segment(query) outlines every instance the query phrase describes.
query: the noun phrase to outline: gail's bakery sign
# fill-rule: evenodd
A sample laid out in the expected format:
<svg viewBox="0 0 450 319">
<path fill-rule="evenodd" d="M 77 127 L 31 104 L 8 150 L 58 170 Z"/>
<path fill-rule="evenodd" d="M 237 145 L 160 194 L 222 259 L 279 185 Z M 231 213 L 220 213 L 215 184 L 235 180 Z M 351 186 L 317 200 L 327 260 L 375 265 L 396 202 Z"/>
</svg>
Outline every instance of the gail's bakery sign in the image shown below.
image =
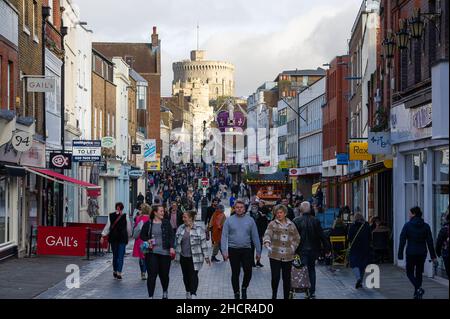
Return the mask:
<svg viewBox="0 0 450 319">
<path fill-rule="evenodd" d="M 37 245 L 37 255 L 51 255 L 74 256 L 84 256 L 86 253 L 86 248 L 87 232 L 85 227 L 50 227 L 38 226 Z"/>
</svg>

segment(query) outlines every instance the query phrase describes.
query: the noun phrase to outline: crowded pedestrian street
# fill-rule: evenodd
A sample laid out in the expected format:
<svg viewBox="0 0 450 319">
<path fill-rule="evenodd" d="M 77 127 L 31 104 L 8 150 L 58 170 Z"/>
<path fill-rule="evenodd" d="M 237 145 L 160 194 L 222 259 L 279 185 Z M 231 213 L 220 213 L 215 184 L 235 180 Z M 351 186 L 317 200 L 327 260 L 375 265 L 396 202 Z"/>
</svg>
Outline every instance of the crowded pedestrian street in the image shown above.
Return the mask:
<svg viewBox="0 0 450 319">
<path fill-rule="evenodd" d="M 0 304 L 11 299 L 46 305 L 50 299 L 62 304 L 77 303 L 97 305 L 100 300 L 113 300 L 111 310 L 136 308 L 122 307 L 116 300 L 152 305 L 165 304 L 175 307 L 155 307 L 183 318 L 189 315 L 219 316 L 219 311 L 209 306 L 221 303 L 221 314 L 255 314 L 260 319 L 284 312 L 304 317 L 299 303 L 314 305 L 318 315 L 323 309 L 348 316 L 366 315 L 370 310 L 385 316 L 383 307 L 367 306 L 362 314 L 354 310 L 352 300 L 409 300 L 410 304 L 421 306 L 421 299 L 441 303 L 450 301 L 449 80 L 450 0 L 229 0 L 126 0 L 0 0 Z M 316 306 L 312 300 L 321 300 L 321 305 L 336 302 L 338 306 Z M 432 316 L 437 307 L 424 307 Z M 188 304 L 198 298 L 197 307 Z"/>
</svg>

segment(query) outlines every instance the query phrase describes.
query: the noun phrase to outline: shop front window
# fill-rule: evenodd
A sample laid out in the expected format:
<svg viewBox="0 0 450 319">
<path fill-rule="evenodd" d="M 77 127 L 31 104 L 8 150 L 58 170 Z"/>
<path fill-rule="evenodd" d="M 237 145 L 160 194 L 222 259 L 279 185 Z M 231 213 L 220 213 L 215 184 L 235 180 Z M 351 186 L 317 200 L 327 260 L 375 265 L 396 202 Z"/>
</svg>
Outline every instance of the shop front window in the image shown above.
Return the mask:
<svg viewBox="0 0 450 319">
<path fill-rule="evenodd" d="M 0 246 L 5 243 L 9 241 L 8 234 L 8 229 L 7 225 L 9 217 L 8 218 L 7 197 L 7 181 L 5 178 L 1 179 L 0 180 Z"/>
<path fill-rule="evenodd" d="M 406 220 L 408 220 L 408 213 L 409 209 L 415 206 L 420 207 L 423 211 L 424 207 L 424 201 L 423 199 L 424 195 L 423 172 L 423 162 L 420 153 L 416 153 L 412 154 L 406 155 L 405 160 L 405 206 L 406 210 L 405 212 Z"/>
<path fill-rule="evenodd" d="M 449 159 L 449 148 L 442 149 L 439 149 L 434 152 L 434 164 L 433 171 L 434 169 L 433 180 L 433 209 L 434 223 L 433 228 L 434 237 L 436 237 L 445 221 L 445 215 L 448 214 L 449 208 Z M 438 274 L 444 275 L 445 272 L 442 260 L 439 261 Z"/>
</svg>

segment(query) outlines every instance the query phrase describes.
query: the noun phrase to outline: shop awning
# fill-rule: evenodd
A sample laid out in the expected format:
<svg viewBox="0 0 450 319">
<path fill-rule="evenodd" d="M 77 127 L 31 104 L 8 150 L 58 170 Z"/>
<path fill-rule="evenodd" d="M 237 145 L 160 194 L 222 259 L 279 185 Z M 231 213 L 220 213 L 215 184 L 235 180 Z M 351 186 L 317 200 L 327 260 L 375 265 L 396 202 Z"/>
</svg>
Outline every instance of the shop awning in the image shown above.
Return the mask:
<svg viewBox="0 0 450 319">
<path fill-rule="evenodd" d="M 101 190 L 100 186 L 83 181 L 70 177 L 64 175 L 47 169 L 42 169 L 25 167 L 25 170 L 58 183 L 65 184 L 82 188 L 86 188 L 88 192 L 88 196 L 92 197 L 96 197 L 100 195 Z"/>
<path fill-rule="evenodd" d="M 343 184 L 352 183 L 361 180 L 370 176 L 378 174 L 388 170 L 390 170 L 390 168 L 383 167 L 383 168 L 376 169 L 354 177 L 347 180 L 343 182 Z"/>
</svg>

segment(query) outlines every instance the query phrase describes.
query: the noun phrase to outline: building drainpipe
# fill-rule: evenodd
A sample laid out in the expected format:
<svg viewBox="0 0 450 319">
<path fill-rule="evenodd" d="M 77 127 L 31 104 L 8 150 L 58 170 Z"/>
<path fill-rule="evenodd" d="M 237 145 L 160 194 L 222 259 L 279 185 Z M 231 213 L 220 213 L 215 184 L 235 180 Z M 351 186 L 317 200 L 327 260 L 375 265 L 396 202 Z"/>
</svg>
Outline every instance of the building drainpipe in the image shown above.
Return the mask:
<svg viewBox="0 0 450 319">
<path fill-rule="evenodd" d="M 62 56 L 61 77 L 61 110 L 61 141 L 62 153 L 66 152 L 65 151 L 65 49 L 64 38 L 67 34 L 68 28 L 63 25 L 62 16 L 61 19 L 61 46 L 62 52 L 63 58 Z M 58 190 L 59 188 L 59 207 L 58 216 L 59 221 L 58 226 L 64 225 L 64 214 L 65 210 L 64 203 L 65 203 L 64 196 L 65 195 L 64 188 L 64 184 L 60 184 Z M 61 174 L 65 175 L 62 167 Z"/>
<path fill-rule="evenodd" d="M 45 58 L 45 52 L 47 36 L 46 33 L 46 25 L 47 19 L 50 14 L 50 8 L 42 6 L 42 11 L 42 75 L 45 76 L 46 67 Z M 48 206 L 48 194 L 46 194 L 47 190 L 47 183 L 46 179 L 42 178 L 42 189 L 44 192 L 45 198 L 42 202 L 42 225 L 48 225 L 48 216 L 47 212 Z M 42 93 L 43 97 L 42 106 L 43 104 L 43 135 L 44 143 L 46 144 L 47 137 L 46 122 L 46 93 Z"/>
</svg>

